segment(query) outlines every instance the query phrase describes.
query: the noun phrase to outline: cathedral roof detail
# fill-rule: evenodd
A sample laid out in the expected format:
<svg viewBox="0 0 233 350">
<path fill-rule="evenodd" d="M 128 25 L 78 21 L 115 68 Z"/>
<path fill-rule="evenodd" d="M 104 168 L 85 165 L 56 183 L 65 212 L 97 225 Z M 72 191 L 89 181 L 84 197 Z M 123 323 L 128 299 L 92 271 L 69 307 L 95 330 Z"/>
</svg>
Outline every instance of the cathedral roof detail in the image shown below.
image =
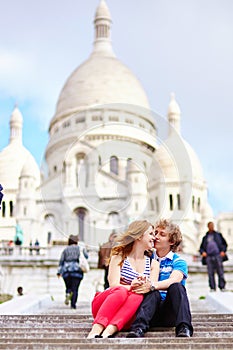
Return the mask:
<svg viewBox="0 0 233 350">
<path fill-rule="evenodd" d="M 113 52 L 111 40 L 111 16 L 105 1 L 102 0 L 97 9 L 94 22 L 95 28 L 95 37 L 93 50 L 89 58 L 74 71 L 67 80 L 61 92 L 57 103 L 55 115 L 51 121 L 50 128 L 57 122 L 76 112 L 95 106 L 114 103 L 129 104 L 143 107 L 147 109 L 150 108 L 147 96 L 141 84 L 134 74 L 130 70 L 130 69 L 118 60 Z"/>
</svg>

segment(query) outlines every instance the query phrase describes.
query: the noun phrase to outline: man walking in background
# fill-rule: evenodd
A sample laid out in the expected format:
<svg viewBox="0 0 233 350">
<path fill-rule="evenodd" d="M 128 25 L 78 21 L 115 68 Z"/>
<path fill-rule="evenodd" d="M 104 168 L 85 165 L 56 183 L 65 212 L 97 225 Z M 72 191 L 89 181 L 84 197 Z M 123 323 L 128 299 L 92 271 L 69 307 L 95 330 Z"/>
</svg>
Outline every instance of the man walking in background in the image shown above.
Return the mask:
<svg viewBox="0 0 233 350">
<path fill-rule="evenodd" d="M 214 230 L 214 223 L 209 221 L 208 225 L 208 230 L 206 234 L 203 238 L 200 247 L 200 253 L 202 257 L 206 259 L 207 268 L 209 280 L 209 286 L 211 291 L 216 291 L 215 272 L 216 271 L 218 275 L 218 287 L 222 292 L 225 288 L 226 282 L 224 277 L 223 260 L 226 256 L 227 245 L 226 241 L 223 237 L 222 234 Z"/>
</svg>

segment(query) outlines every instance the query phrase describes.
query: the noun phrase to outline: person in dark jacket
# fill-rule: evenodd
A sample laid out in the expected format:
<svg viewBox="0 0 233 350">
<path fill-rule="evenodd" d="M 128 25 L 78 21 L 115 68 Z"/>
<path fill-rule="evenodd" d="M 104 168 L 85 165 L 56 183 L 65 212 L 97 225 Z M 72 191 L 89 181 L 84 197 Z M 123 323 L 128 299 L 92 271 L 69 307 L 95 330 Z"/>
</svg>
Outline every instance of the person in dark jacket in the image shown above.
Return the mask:
<svg viewBox="0 0 233 350">
<path fill-rule="evenodd" d="M 108 242 L 102 244 L 100 247 L 98 255 L 98 268 L 103 269 L 104 269 L 104 289 L 110 288 L 109 287 L 108 277 L 109 263 L 108 259 L 109 260 L 112 248 L 114 244 L 114 241 L 117 236 L 116 232 L 114 231 L 110 234 Z"/>
<path fill-rule="evenodd" d="M 68 245 L 63 251 L 59 262 L 59 266 L 57 274 L 58 277 L 62 276 L 66 287 L 66 293 L 65 304 L 69 306 L 69 301 L 71 301 L 71 308 L 76 310 L 76 304 L 78 296 L 78 292 L 80 284 L 83 278 L 83 272 L 79 266 L 80 248 L 78 245 L 78 235 L 70 235 L 68 241 Z M 88 258 L 87 252 L 83 249 L 84 258 Z"/>
<path fill-rule="evenodd" d="M 224 272 L 223 265 L 222 261 L 226 254 L 227 247 L 227 243 L 222 234 L 214 230 L 214 223 L 209 221 L 208 225 L 208 230 L 202 240 L 200 247 L 200 253 L 203 258 L 206 258 L 207 270 L 208 271 L 209 285 L 211 291 L 216 291 L 215 272 L 216 270 L 218 277 L 218 287 L 222 292 L 225 288 L 226 282 L 224 276 Z"/>
</svg>

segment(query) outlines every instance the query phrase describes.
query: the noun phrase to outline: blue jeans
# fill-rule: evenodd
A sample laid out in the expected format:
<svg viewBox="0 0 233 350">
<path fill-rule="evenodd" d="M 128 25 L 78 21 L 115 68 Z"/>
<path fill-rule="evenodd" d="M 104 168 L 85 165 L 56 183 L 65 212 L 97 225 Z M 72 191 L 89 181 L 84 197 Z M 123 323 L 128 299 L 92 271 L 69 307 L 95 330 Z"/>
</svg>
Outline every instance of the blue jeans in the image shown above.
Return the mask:
<svg viewBox="0 0 233 350">
<path fill-rule="evenodd" d="M 216 272 L 217 272 L 218 278 L 218 286 L 220 289 L 224 289 L 226 282 L 224 278 L 224 270 L 223 268 L 222 257 L 219 255 L 215 256 L 207 256 L 206 258 L 208 275 L 209 279 L 209 285 L 210 289 L 212 289 L 216 290 L 215 273 Z"/>
</svg>

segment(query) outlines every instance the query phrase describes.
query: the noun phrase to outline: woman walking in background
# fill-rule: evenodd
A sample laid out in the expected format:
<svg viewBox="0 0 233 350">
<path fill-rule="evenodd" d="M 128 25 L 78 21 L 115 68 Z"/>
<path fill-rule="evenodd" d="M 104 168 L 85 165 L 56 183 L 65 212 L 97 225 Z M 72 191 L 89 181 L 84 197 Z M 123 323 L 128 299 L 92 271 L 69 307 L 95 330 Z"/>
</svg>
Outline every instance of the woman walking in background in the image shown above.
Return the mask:
<svg viewBox="0 0 233 350">
<path fill-rule="evenodd" d="M 97 292 L 92 302 L 92 311 L 94 319 L 93 326 L 87 338 L 111 337 L 120 330 L 129 326 L 137 310 L 143 299 L 143 294 L 137 293 L 137 288 L 148 281 L 150 278 L 152 286 L 158 279 L 159 269 L 159 263 L 145 255 L 145 251 L 150 250 L 154 247 L 154 242 L 155 236 L 153 226 L 145 220 L 142 221 L 135 221 L 131 223 L 125 233 L 118 236 L 115 240 L 116 244 L 112 249 L 110 260 L 108 278 L 110 287 L 102 292 Z"/>
<path fill-rule="evenodd" d="M 65 304 L 69 305 L 69 301 L 71 301 L 71 308 L 76 310 L 76 304 L 78 296 L 78 292 L 80 284 L 83 278 L 83 272 L 79 265 L 80 252 L 80 248 L 78 245 L 78 235 L 70 235 L 68 241 L 68 245 L 63 251 L 60 258 L 58 271 L 57 273 L 58 277 L 62 276 L 66 287 L 66 293 Z M 86 259 L 88 258 L 87 252 L 83 249 L 83 253 Z"/>
</svg>

